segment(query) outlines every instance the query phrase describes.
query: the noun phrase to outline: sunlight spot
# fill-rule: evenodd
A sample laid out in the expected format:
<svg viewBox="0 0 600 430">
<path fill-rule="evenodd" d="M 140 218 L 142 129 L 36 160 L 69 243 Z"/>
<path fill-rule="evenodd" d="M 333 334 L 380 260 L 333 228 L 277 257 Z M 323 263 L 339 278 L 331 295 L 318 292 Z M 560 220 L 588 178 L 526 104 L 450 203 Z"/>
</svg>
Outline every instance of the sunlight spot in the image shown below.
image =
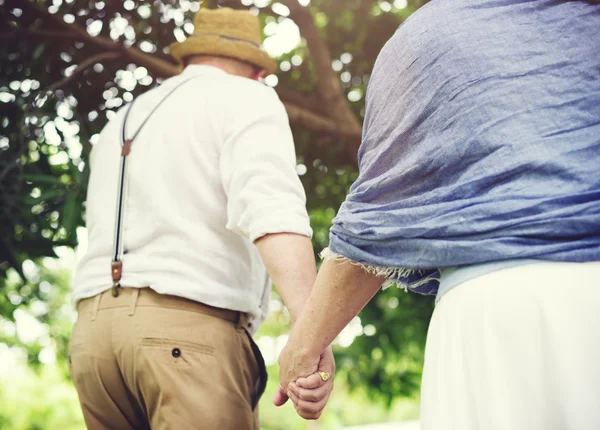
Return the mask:
<svg viewBox="0 0 600 430">
<path fill-rule="evenodd" d="M 358 89 L 352 89 L 348 94 L 348 99 L 352 102 L 356 102 L 362 99 L 363 94 L 362 90 Z"/>
<path fill-rule="evenodd" d="M 140 42 L 139 46 L 141 50 L 147 53 L 154 53 L 156 50 L 156 46 L 152 43 L 146 40 L 144 40 Z"/>
<path fill-rule="evenodd" d="M 50 364 L 55 362 L 56 360 L 56 352 L 52 346 L 47 346 L 41 350 L 38 356 L 40 363 L 46 364 Z"/>
<path fill-rule="evenodd" d="M 264 49 L 273 57 L 278 57 L 291 51 L 299 45 L 300 41 L 300 32 L 298 27 L 291 19 L 285 19 L 277 25 L 276 33 L 264 40 Z"/>
<path fill-rule="evenodd" d="M 272 36 L 277 33 L 278 23 L 274 21 L 271 22 L 267 23 L 264 28 L 263 31 L 266 36 Z"/>
<path fill-rule="evenodd" d="M 284 61 L 280 63 L 280 69 L 285 72 L 289 71 L 291 68 L 291 63 L 288 61 Z M 1 94 L 0 96 L 1 98 Z"/>
<path fill-rule="evenodd" d="M 54 165 L 54 166 L 67 164 L 70 160 L 68 155 L 67 152 L 63 151 L 59 151 L 57 154 L 49 156 L 48 159 L 50 165 Z"/>
<path fill-rule="evenodd" d="M 12 94 L 7 92 L 0 92 L 0 102 L 4 103 L 8 103 L 13 101 L 16 99 L 15 95 Z"/>
<path fill-rule="evenodd" d="M 302 176 L 306 174 L 307 173 L 307 169 L 306 165 L 302 164 L 298 164 L 296 167 L 296 171 L 299 176 Z"/>
<path fill-rule="evenodd" d="M 25 93 L 30 91 L 32 86 L 32 81 L 28 79 L 26 79 L 21 82 L 21 91 Z"/>
<path fill-rule="evenodd" d="M 189 22 L 187 22 L 183 25 L 183 29 L 184 29 L 186 33 L 191 34 L 192 34 L 194 30 L 194 26 L 193 23 Z"/>
<path fill-rule="evenodd" d="M 100 20 L 95 20 L 87 26 L 87 31 L 90 36 L 95 37 L 99 35 L 102 29 L 103 25 L 102 21 Z"/>
<path fill-rule="evenodd" d="M 353 56 L 351 53 L 345 52 L 347 53 L 343 53 L 340 57 L 340 59 L 344 64 L 348 64 L 353 61 Z"/>
<path fill-rule="evenodd" d="M 133 71 L 135 79 L 140 80 L 147 76 L 148 75 L 148 71 L 145 67 L 141 66 L 139 68 L 138 66 L 134 72 Z"/>
<path fill-rule="evenodd" d="M 71 76 L 74 70 L 76 69 L 77 65 L 74 64 L 70 66 L 66 68 L 65 68 L 64 72 L 64 76 L 69 77 L 67 76 Z"/>
<path fill-rule="evenodd" d="M 265 78 L 265 84 L 270 87 L 276 87 L 279 81 L 277 76 L 275 75 L 270 75 Z"/>
<path fill-rule="evenodd" d="M 380 7 L 382 11 L 386 12 L 390 12 L 392 8 L 392 6 L 389 2 L 385 1 L 379 3 L 379 7 Z"/>
<path fill-rule="evenodd" d="M 362 333 L 362 327 L 360 317 L 357 316 L 345 327 L 336 339 L 336 343 L 345 348 L 350 346 L 356 337 Z"/>
<path fill-rule="evenodd" d="M 256 342 L 264 358 L 266 366 L 272 365 L 276 363 L 279 355 L 290 337 L 286 334 L 276 337 L 266 336 L 262 336 L 257 339 Z"/>
<path fill-rule="evenodd" d="M 280 3 L 273 3 L 271 7 L 272 11 L 275 13 L 285 17 L 289 16 L 290 12 L 289 8 L 286 6 Z"/>
<path fill-rule="evenodd" d="M 173 33 L 175 37 L 178 42 L 182 42 L 186 40 L 186 37 L 182 29 L 180 28 L 175 28 L 173 31 Z"/>
<path fill-rule="evenodd" d="M 48 327 L 42 324 L 34 317 L 22 309 L 16 309 L 13 314 L 16 325 L 16 330 L 19 340 L 25 344 L 30 344 L 34 342 L 39 338 L 48 332 Z"/>
<path fill-rule="evenodd" d="M 365 326 L 363 331 L 366 336 L 372 336 L 376 334 L 376 327 L 371 324 L 369 324 Z"/>
<path fill-rule="evenodd" d="M 144 19 L 146 19 L 150 17 L 151 15 L 151 10 L 150 6 L 146 5 L 141 5 L 137 8 L 137 12 L 140 17 Z"/>
</svg>

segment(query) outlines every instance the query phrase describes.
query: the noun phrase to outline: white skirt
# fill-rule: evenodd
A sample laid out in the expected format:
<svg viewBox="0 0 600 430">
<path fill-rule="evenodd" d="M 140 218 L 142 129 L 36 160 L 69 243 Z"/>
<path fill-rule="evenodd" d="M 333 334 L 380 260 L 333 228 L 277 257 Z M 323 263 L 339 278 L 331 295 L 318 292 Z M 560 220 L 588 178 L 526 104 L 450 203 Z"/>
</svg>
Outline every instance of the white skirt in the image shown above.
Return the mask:
<svg viewBox="0 0 600 430">
<path fill-rule="evenodd" d="M 470 280 L 448 292 L 437 305 L 430 324 L 426 348 L 421 397 L 421 430 L 600 430 L 600 262 L 579 264 L 546 262 L 501 270 Z"/>
</svg>

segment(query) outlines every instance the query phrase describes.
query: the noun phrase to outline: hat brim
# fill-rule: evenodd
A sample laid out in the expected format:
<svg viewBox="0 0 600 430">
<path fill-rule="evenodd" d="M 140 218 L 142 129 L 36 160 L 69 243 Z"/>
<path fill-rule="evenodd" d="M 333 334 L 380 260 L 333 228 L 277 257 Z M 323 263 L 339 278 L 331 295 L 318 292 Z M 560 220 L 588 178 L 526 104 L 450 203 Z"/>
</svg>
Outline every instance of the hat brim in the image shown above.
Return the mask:
<svg viewBox="0 0 600 430">
<path fill-rule="evenodd" d="M 267 75 L 275 73 L 277 67 L 277 63 L 266 52 L 255 46 L 243 41 L 237 41 L 225 39 L 215 35 L 208 35 L 199 37 L 191 37 L 182 42 L 178 42 L 174 43 L 169 47 L 171 55 L 180 63 L 186 57 L 196 55 L 212 55 L 232 58 L 247 62 L 266 70 Z"/>
</svg>

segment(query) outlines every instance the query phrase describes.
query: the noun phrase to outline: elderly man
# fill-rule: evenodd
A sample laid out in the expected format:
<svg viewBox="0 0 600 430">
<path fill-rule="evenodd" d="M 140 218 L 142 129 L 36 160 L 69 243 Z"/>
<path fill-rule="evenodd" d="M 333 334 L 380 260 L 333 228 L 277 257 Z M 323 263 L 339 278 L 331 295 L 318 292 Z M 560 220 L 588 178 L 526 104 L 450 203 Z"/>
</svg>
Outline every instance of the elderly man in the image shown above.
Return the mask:
<svg viewBox="0 0 600 430">
<path fill-rule="evenodd" d="M 310 238 L 312 233 L 305 207 L 305 195 L 295 169 L 294 146 L 286 112 L 275 91 L 257 81 L 266 73 L 274 73 L 276 63 L 259 48 L 261 36 L 258 19 L 247 11 L 201 10 L 195 18 L 195 32 L 188 40 L 171 46 L 171 53 L 185 67 L 184 72 L 138 98 L 106 125 L 91 153 L 92 170 L 86 212 L 90 247 L 79 265 L 73 294 L 79 314 L 71 339 L 69 357 L 71 372 L 89 429 L 258 429 L 257 403 L 267 383 L 264 362 L 251 337 L 267 315 L 272 278 L 293 319 L 298 316 L 317 274 Z M 327 350 L 320 365 L 333 374 L 333 357 Z"/>
<path fill-rule="evenodd" d="M 315 286 L 281 356 L 280 384 L 300 408 L 324 389 L 315 375 L 320 353 L 383 285 L 395 283 L 417 292 L 437 295 L 437 305 L 429 328 L 422 386 L 421 430 L 596 430 L 600 422 L 600 155 L 600 3 L 588 1 L 437 0 L 429 3 L 406 21 L 380 53 L 370 83 L 362 144 L 359 153 L 360 175 L 334 221 L 328 249 Z"/>
</svg>

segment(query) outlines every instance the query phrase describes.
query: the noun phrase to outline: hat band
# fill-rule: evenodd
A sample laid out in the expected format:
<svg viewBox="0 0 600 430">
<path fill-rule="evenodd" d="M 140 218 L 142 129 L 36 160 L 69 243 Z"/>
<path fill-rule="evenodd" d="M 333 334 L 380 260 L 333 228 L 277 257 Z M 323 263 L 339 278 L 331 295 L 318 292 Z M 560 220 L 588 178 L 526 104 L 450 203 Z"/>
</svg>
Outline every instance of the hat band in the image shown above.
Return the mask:
<svg viewBox="0 0 600 430">
<path fill-rule="evenodd" d="M 231 41 L 242 42 L 249 44 L 255 47 L 260 49 L 260 45 L 254 43 L 250 41 L 233 37 L 214 33 L 204 33 L 200 34 L 194 34 L 189 37 L 199 37 L 214 36 Z"/>
</svg>

